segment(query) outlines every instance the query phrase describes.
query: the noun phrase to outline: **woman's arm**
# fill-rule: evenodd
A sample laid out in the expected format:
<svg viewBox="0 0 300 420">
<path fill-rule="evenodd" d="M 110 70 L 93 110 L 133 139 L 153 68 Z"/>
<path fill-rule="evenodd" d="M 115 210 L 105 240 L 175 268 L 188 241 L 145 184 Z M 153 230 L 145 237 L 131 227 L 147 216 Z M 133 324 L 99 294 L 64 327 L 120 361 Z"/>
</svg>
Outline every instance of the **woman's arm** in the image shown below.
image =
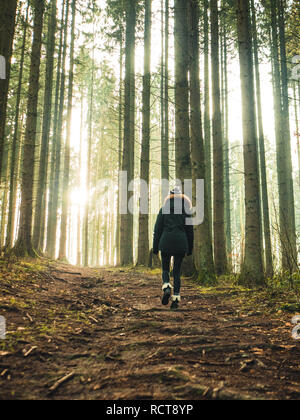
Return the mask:
<svg viewBox="0 0 300 420">
<path fill-rule="evenodd" d="M 163 230 L 163 218 L 162 209 L 161 209 L 157 217 L 156 223 L 154 228 L 153 245 L 153 252 L 156 256 L 158 253 L 159 243 Z"/>
</svg>

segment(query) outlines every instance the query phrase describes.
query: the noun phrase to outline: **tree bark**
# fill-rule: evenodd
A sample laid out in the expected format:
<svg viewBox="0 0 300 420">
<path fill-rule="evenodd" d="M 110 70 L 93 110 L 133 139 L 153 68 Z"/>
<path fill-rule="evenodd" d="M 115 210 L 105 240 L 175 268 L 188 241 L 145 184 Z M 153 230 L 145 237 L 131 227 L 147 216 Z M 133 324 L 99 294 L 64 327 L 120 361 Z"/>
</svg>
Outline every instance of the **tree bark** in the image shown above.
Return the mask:
<svg viewBox="0 0 300 420">
<path fill-rule="evenodd" d="M 212 212 L 212 170 L 211 159 L 212 155 L 211 150 L 211 127 L 210 96 L 210 81 L 209 58 L 209 20 L 208 16 L 209 2 L 208 0 L 204 0 L 204 29 L 203 27 L 204 35 L 204 131 L 205 153 L 206 174 L 205 178 L 205 182 L 207 189 L 208 210 L 210 223 L 210 228 L 212 233 L 212 219 L 213 221 Z"/>
<path fill-rule="evenodd" d="M 164 63 L 164 0 L 161 0 L 161 13 L 160 11 L 161 19 L 161 50 L 160 73 L 160 123 L 161 145 L 161 179 L 163 180 L 167 178 L 168 166 L 165 165 L 168 164 L 168 143 L 166 146 L 165 137 L 165 109 L 164 104 L 165 106 L 164 95 Z"/>
<path fill-rule="evenodd" d="M 297 91 L 296 89 L 297 83 L 299 87 L 299 82 L 294 81 L 296 82 L 293 83 L 294 101 L 294 108 L 295 118 L 296 130 L 297 146 L 298 166 L 298 178 L 299 188 L 300 186 L 300 135 L 299 118 L 298 114 L 297 97 Z M 298 97 L 298 101 L 300 101 L 300 97 Z"/>
<path fill-rule="evenodd" d="M 36 256 L 32 243 L 32 234 L 31 230 L 32 226 L 33 200 L 33 190 L 34 168 L 35 149 L 37 120 L 37 114 L 39 87 L 42 35 L 44 11 L 45 6 L 43 0 L 34 0 L 34 18 L 33 41 L 32 45 L 28 95 L 27 112 L 27 118 L 24 145 L 23 167 L 22 172 L 21 199 L 21 213 L 18 240 L 14 248 L 14 252 L 19 256 L 24 256 L 28 255 L 32 256 Z"/>
<path fill-rule="evenodd" d="M 195 196 L 197 179 L 205 179 L 206 170 L 205 169 L 205 155 L 204 142 L 202 128 L 202 118 L 200 105 L 199 54 L 199 6 L 197 0 L 189 0 L 188 5 L 189 28 L 190 84 L 190 100 L 191 144 L 191 149 L 192 171 L 194 196 L 193 199 L 195 205 L 197 196 Z M 195 248 L 194 257 L 198 278 L 202 284 L 215 280 L 213 254 L 207 196 L 207 187 L 205 184 L 205 189 L 204 204 L 205 202 L 204 220 L 202 224 L 195 227 Z"/>
<path fill-rule="evenodd" d="M 71 130 L 73 103 L 73 92 L 74 70 L 74 55 L 75 33 L 76 9 L 76 0 L 72 0 L 72 13 L 71 36 L 70 52 L 69 75 L 68 95 L 67 116 L 67 122 L 66 137 L 64 161 L 63 186 L 62 193 L 62 202 L 61 229 L 59 256 L 59 260 L 63 261 L 67 261 L 67 231 L 68 223 L 69 201 L 69 190 L 70 168 L 70 152 Z"/>
<path fill-rule="evenodd" d="M 118 148 L 119 146 L 118 153 L 118 172 L 120 173 L 122 166 L 122 153 L 123 139 L 122 135 L 123 127 L 123 33 L 122 31 L 120 42 L 120 51 L 119 74 L 120 72 L 119 79 L 119 110 L 118 131 L 119 129 L 118 138 Z M 120 265 L 120 229 L 121 219 L 119 211 L 120 199 L 120 181 L 118 176 L 118 190 L 117 207 L 118 211 L 117 215 L 116 238 L 116 265 Z"/>
<path fill-rule="evenodd" d="M 125 85 L 124 108 L 124 136 L 123 157 L 122 168 L 123 172 L 127 172 L 127 181 L 123 188 L 128 190 L 129 183 L 134 180 L 134 159 L 135 137 L 135 40 L 136 18 L 136 0 L 127 3 L 126 14 L 126 32 L 125 55 Z M 129 265 L 133 263 L 133 214 L 129 213 L 128 208 L 126 214 L 121 214 L 120 252 L 121 265 Z M 125 200 L 125 191 L 121 191 L 121 201 Z M 128 200 L 132 200 L 133 195 L 131 191 L 128 194 Z M 128 202 L 126 199 L 126 206 Z"/>
<path fill-rule="evenodd" d="M 66 62 L 68 35 L 69 7 L 69 0 L 66 0 L 65 9 L 65 21 L 62 15 L 62 28 L 60 44 L 62 45 L 62 61 L 60 67 L 60 60 L 59 60 L 57 77 L 54 122 L 52 145 L 52 161 L 48 212 L 47 231 L 47 242 L 46 253 L 52 258 L 56 258 L 56 240 L 58 212 L 58 203 L 60 183 L 61 146 L 63 120 L 63 116 L 65 97 L 65 84 Z M 61 74 L 59 74 L 59 70 L 61 70 Z"/>
<path fill-rule="evenodd" d="M 291 153 L 291 137 L 289 111 L 289 96 L 287 60 L 285 27 L 285 4 L 283 0 L 278 0 L 278 6 L 279 40 L 280 52 L 281 74 L 282 108 L 282 112 L 283 132 L 286 150 L 287 179 L 288 185 L 289 202 L 288 225 L 286 226 L 287 236 L 287 243 L 288 247 L 283 256 L 283 263 L 290 272 L 294 272 L 298 271 L 297 256 L 296 232 L 295 215 L 294 188 L 293 185 L 293 173 Z"/>
<path fill-rule="evenodd" d="M 5 161 L 7 162 L 5 170 L 5 175 L 4 188 L 1 205 L 1 219 L 0 240 L 0 249 L 2 249 L 5 243 L 6 220 L 7 218 L 7 208 L 9 192 L 9 168 L 10 170 L 8 163 L 10 160 L 11 151 L 8 148 L 5 152 Z"/>
<path fill-rule="evenodd" d="M 192 180 L 191 145 L 190 141 L 189 110 L 189 90 L 188 73 L 189 69 L 188 44 L 188 25 L 187 0 L 175 0 L 174 17 L 175 17 L 174 28 L 175 56 L 175 148 L 176 170 L 176 180 L 184 186 L 184 180 Z M 182 270 L 183 275 L 187 276 L 191 276 L 195 274 L 195 268 L 192 255 L 183 261 Z"/>
<path fill-rule="evenodd" d="M 271 1 L 271 30 L 272 38 L 271 47 L 273 67 L 274 106 L 276 145 L 277 172 L 278 180 L 279 204 L 279 231 L 281 247 L 282 269 L 285 271 L 293 272 L 297 263 L 297 256 L 295 252 L 295 234 L 293 217 L 294 213 L 294 200 L 292 192 L 291 169 L 291 160 L 288 121 L 286 99 L 282 99 L 282 93 L 281 86 L 286 83 L 286 76 L 284 77 L 285 81 L 281 81 L 280 61 L 284 58 L 279 56 L 279 40 L 278 29 L 279 25 L 278 18 L 279 13 L 278 4 L 278 0 Z M 285 86 L 285 94 L 287 94 Z"/>
<path fill-rule="evenodd" d="M 219 17 L 218 4 L 217 0 L 211 0 L 211 51 L 212 73 L 212 86 L 213 116 L 212 122 L 213 130 L 213 174 L 214 180 L 213 184 L 214 188 L 214 207 L 213 211 L 214 217 L 214 248 L 215 270 L 217 275 L 225 274 L 227 270 L 226 241 L 224 220 L 225 216 L 224 209 L 224 172 L 222 126 L 220 98 L 220 70 L 219 47 Z"/>
<path fill-rule="evenodd" d="M 141 172 L 140 176 L 141 180 L 146 182 L 147 188 L 147 197 L 144 196 L 144 186 L 142 187 L 140 196 L 142 200 L 147 199 L 148 204 L 147 209 L 140 208 L 139 221 L 138 253 L 138 260 L 136 264 L 146 266 L 148 262 L 149 248 L 149 178 L 150 156 L 150 101 L 151 89 L 150 91 L 151 83 L 151 24 L 152 0 L 145 0 L 145 23 L 144 44 L 145 48 L 144 57 L 143 95 L 143 119 L 142 140 L 141 163 Z"/>
<path fill-rule="evenodd" d="M 175 43 L 175 138 L 176 160 L 176 178 L 182 182 L 186 179 L 191 179 L 191 156 L 189 125 L 189 96 L 188 73 L 188 39 L 187 16 L 187 4 L 186 0 L 175 0 L 175 7 L 174 11 L 175 15 L 174 31 Z"/>
<path fill-rule="evenodd" d="M 4 149 L 5 135 L 6 114 L 10 76 L 11 62 L 13 41 L 15 30 L 15 21 L 17 5 L 17 0 L 2 0 L 0 19 L 0 54 L 5 60 L 5 79 L 0 79 L 0 99 L 1 97 L 0 106 L 0 183 L 1 181 Z"/>
<path fill-rule="evenodd" d="M 249 4 L 249 0 L 237 0 L 237 24 L 239 49 L 240 71 L 242 99 L 243 128 L 244 148 L 245 195 L 245 210 L 246 214 L 245 221 L 245 255 L 241 272 L 240 281 L 244 284 L 248 284 L 252 286 L 264 284 L 264 276 L 262 259 L 261 238 L 260 207 L 260 198 L 258 167 L 258 156 L 256 132 L 256 122 L 254 86 L 252 40 L 251 33 Z"/>
<path fill-rule="evenodd" d="M 166 160 L 164 165 L 165 167 L 165 179 L 169 180 L 170 176 L 169 161 L 169 0 L 165 0 L 165 49 L 164 72 L 164 101 L 165 113 L 164 111 L 165 118 L 164 137 L 165 135 L 164 141 L 165 140 L 164 144 L 167 151 L 165 154 L 165 158 Z"/>
<path fill-rule="evenodd" d="M 94 85 L 95 65 L 94 52 L 95 54 L 94 38 L 93 38 L 92 57 L 92 64 L 91 79 L 89 97 L 88 120 L 88 148 L 87 171 L 87 178 L 86 182 L 87 196 L 87 201 L 85 206 L 84 225 L 84 244 L 85 242 L 84 251 L 84 265 L 86 268 L 89 264 L 90 257 L 89 252 L 89 229 L 90 221 L 89 223 L 90 214 L 89 216 L 90 208 L 90 204 L 91 175 L 92 153 L 93 127 L 93 117 Z M 93 24 L 93 36 L 95 36 L 94 27 L 94 21 Z"/>
<path fill-rule="evenodd" d="M 299 178 L 299 188 L 300 186 L 300 128 L 298 125 L 297 136 L 297 144 L 298 156 L 298 160 Z M 300 110 L 300 82 L 299 80 L 297 84 L 298 90 L 298 107 Z M 299 122 L 299 119 L 298 120 Z"/>
<path fill-rule="evenodd" d="M 224 123 L 223 132 L 224 158 L 224 178 L 225 200 L 224 204 L 225 220 L 226 251 L 228 258 L 228 271 L 232 272 L 232 250 L 231 227 L 231 208 L 230 185 L 230 174 L 229 167 L 230 169 L 229 148 L 229 109 L 228 74 L 227 39 L 227 31 L 226 22 L 227 16 L 224 1 L 222 5 L 224 9 L 223 12 L 222 33 L 223 44 L 221 48 L 223 56 L 223 61 L 222 65 L 223 69 L 223 119 Z"/>
<path fill-rule="evenodd" d="M 24 27 L 19 72 L 18 87 L 16 97 L 16 102 L 14 126 L 12 145 L 12 150 L 10 166 L 9 199 L 9 204 L 6 239 L 6 247 L 12 248 L 14 241 L 15 224 L 17 193 L 17 185 L 19 168 L 19 164 L 21 148 L 21 139 L 18 144 L 18 139 L 20 135 L 19 128 L 20 107 L 21 99 L 25 53 L 26 42 L 28 23 L 29 4 L 26 11 L 26 17 L 24 23 Z"/>
<path fill-rule="evenodd" d="M 258 46 L 257 34 L 256 15 L 254 0 L 251 0 L 252 22 L 253 45 L 256 88 L 257 117 L 258 121 L 258 137 L 260 170 L 261 186 L 262 208 L 263 227 L 265 252 L 265 269 L 267 277 L 272 277 L 273 273 L 273 263 L 271 237 L 269 207 L 268 192 L 266 168 L 265 149 L 265 137 L 264 133 L 262 112 L 261 93 L 261 85 L 259 65 Z"/>
<path fill-rule="evenodd" d="M 83 103 L 84 99 L 83 86 L 81 89 L 81 111 L 80 132 L 80 142 L 79 155 L 78 176 L 77 180 L 78 184 L 78 188 L 82 189 L 81 188 L 81 180 L 82 158 L 82 151 L 83 137 L 84 119 L 83 110 L 84 112 L 84 107 Z M 76 262 L 77 266 L 81 266 L 82 262 L 81 239 L 81 206 L 79 203 L 78 207 L 77 224 L 77 253 Z"/>
<path fill-rule="evenodd" d="M 50 127 L 51 122 L 52 100 L 53 80 L 54 58 L 55 43 L 56 23 L 56 15 L 57 9 L 56 0 L 52 0 L 51 9 L 51 16 L 49 17 L 48 28 L 47 53 L 46 62 L 45 87 L 44 98 L 43 119 L 41 151 L 39 161 L 39 172 L 37 194 L 35 212 L 33 238 L 33 247 L 40 252 L 43 252 L 44 243 L 45 223 L 46 198 L 47 188 L 48 159 L 49 151 Z"/>
</svg>

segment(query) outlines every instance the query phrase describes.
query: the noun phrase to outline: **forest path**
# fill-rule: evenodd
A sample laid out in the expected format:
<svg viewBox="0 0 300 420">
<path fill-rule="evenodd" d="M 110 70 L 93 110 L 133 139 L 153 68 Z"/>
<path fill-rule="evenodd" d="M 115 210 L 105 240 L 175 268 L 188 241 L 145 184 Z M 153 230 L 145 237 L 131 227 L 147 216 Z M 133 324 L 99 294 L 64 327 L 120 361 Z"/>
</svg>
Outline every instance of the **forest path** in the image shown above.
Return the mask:
<svg viewBox="0 0 300 420">
<path fill-rule="evenodd" d="M 241 311 L 239 298 L 244 292 L 233 289 L 220 287 L 210 290 L 202 290 L 189 280 L 183 281 L 181 306 L 177 312 L 161 305 L 161 276 L 127 269 L 82 269 L 52 262 L 42 279 L 38 276 L 24 287 L 6 284 L 0 312 L 7 318 L 8 335 L 5 348 L 0 349 L 0 399 L 123 399 L 235 399 L 252 398 L 275 399 L 300 399 L 300 343 L 291 338 L 291 316 L 276 316 L 264 315 L 254 310 Z M 16 297 L 12 305 L 10 293 Z M 12 340 L 11 349 L 8 340 Z"/>
</svg>

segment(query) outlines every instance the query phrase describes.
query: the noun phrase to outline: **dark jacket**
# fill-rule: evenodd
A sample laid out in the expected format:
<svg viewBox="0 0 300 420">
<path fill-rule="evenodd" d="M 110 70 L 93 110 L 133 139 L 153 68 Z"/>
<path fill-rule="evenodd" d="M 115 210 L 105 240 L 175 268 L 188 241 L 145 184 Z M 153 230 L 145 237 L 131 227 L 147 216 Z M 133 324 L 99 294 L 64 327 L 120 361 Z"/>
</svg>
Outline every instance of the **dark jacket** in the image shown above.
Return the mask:
<svg viewBox="0 0 300 420">
<path fill-rule="evenodd" d="M 154 229 L 153 246 L 153 253 L 156 254 L 160 251 L 169 255 L 191 255 L 193 250 L 194 236 L 193 225 L 186 225 L 186 219 L 191 216 L 191 212 L 185 210 L 185 202 L 187 202 L 187 206 L 191 209 L 191 202 L 186 196 L 181 194 L 176 196 L 172 195 L 168 196 L 158 215 Z M 177 208 L 179 209 L 181 205 L 181 214 L 174 214 L 178 213 Z M 170 214 L 165 214 L 167 208 Z"/>
</svg>

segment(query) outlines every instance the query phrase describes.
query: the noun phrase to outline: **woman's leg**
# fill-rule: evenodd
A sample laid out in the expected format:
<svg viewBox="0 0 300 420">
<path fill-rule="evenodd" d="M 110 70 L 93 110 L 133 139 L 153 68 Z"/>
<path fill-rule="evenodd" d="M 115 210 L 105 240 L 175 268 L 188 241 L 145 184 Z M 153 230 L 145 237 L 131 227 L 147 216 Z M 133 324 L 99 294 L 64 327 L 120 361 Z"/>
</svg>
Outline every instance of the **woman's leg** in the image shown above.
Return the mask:
<svg viewBox="0 0 300 420">
<path fill-rule="evenodd" d="M 169 284 L 170 282 L 170 266 L 171 256 L 167 254 L 163 253 L 161 253 L 162 263 L 162 275 L 163 283 L 165 284 Z"/>
<path fill-rule="evenodd" d="M 170 266 L 171 256 L 163 253 L 161 254 L 162 260 L 162 274 L 163 284 L 162 289 L 164 293 L 162 300 L 162 304 L 164 305 L 168 305 L 170 297 L 171 297 L 171 289 L 172 287 L 170 283 Z"/>
<path fill-rule="evenodd" d="M 175 257 L 174 255 L 174 265 L 173 269 L 174 283 L 174 296 L 179 297 L 178 301 L 180 299 L 181 279 L 181 268 L 184 257 L 185 256 L 180 255 L 176 255 Z"/>
</svg>

